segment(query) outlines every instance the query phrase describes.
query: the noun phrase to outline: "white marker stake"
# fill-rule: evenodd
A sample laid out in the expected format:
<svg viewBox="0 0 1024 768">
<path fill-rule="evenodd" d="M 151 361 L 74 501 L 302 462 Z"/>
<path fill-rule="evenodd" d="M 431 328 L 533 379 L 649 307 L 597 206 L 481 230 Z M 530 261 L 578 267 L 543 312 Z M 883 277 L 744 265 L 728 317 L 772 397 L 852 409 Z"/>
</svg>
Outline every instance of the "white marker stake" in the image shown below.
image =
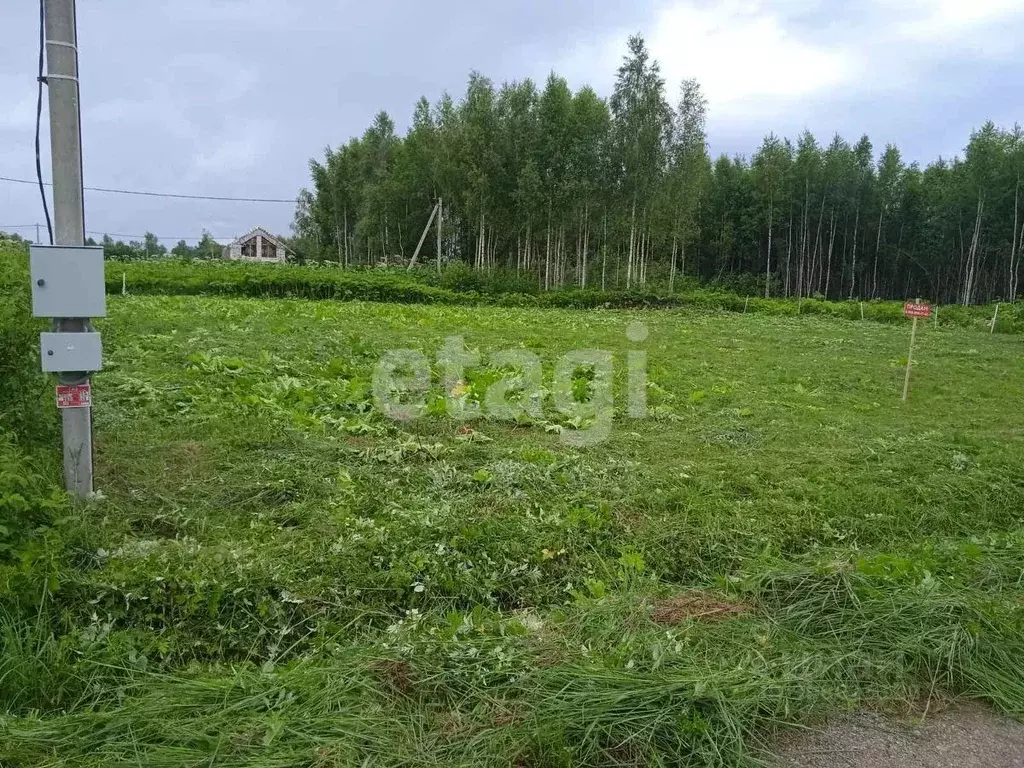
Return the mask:
<svg viewBox="0 0 1024 768">
<path fill-rule="evenodd" d="M 911 334 L 902 400 L 904 402 L 908 401 L 911 371 L 913 362 L 913 356 L 918 319 L 922 317 L 926 318 L 930 316 L 931 312 L 931 307 L 917 299 L 914 303 L 909 302 L 904 305 L 904 316 L 913 318 L 912 330 Z"/>
<path fill-rule="evenodd" d="M 991 322 L 991 327 L 990 334 L 994 334 L 999 315 L 1000 303 L 996 304 L 995 312 L 993 318 Z"/>
<path fill-rule="evenodd" d="M 860 302 L 860 311 L 861 319 L 863 322 L 865 318 L 864 313 L 864 307 L 863 302 Z"/>
<path fill-rule="evenodd" d="M 126 273 L 122 272 L 122 295 L 126 295 L 127 291 L 126 290 Z"/>
<path fill-rule="evenodd" d="M 908 400 L 912 362 L 918 318 L 914 316 L 913 321 L 906 369 L 904 387 L 901 401 L 905 402 Z"/>
<path fill-rule="evenodd" d="M 744 311 L 744 315 L 745 313 L 746 315 L 749 302 L 749 298 L 748 296 L 745 300 Z"/>
</svg>

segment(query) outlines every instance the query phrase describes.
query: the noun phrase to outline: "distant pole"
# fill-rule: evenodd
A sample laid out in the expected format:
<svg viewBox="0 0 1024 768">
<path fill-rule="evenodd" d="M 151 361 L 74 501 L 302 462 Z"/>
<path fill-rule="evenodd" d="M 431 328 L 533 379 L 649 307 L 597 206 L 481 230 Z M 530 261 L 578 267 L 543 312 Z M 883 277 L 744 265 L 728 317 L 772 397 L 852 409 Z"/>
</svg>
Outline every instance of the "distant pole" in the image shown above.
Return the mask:
<svg viewBox="0 0 1024 768">
<path fill-rule="evenodd" d="M 438 204 L 437 235 L 437 253 L 436 257 L 437 261 L 437 269 L 439 276 L 441 272 L 442 237 L 443 217 L 443 199 L 439 197 Z"/>
<path fill-rule="evenodd" d="M 939 308 L 937 303 L 933 308 L 934 316 L 934 327 L 938 329 L 938 312 Z"/>
<path fill-rule="evenodd" d="M 40 224 L 36 222 L 35 227 L 36 233 L 35 242 L 37 243 L 41 243 L 40 234 Z"/>
<path fill-rule="evenodd" d="M 860 302 L 860 313 L 861 319 L 863 322 L 865 318 L 864 311 L 864 306 L 863 302 Z"/>
<path fill-rule="evenodd" d="M 906 369 L 904 387 L 901 401 L 906 402 L 908 399 L 909 393 L 910 379 L 913 360 L 913 354 L 916 336 L 916 332 L 918 323 L 918 317 L 914 316 L 912 323 L 912 329 Z M 915 303 L 921 304 L 921 298 L 916 298 Z"/>
<path fill-rule="evenodd" d="M 998 319 L 1000 307 L 1000 303 L 997 302 L 994 315 L 991 323 L 991 327 L 990 334 L 994 334 Z"/>
<path fill-rule="evenodd" d="M 55 244 L 79 246 L 84 245 L 84 208 L 80 124 L 80 101 L 75 0 L 44 0 L 48 100 L 50 125 Z M 62 408 L 64 453 L 64 472 L 66 489 L 75 496 L 84 497 L 93 492 L 92 437 L 91 407 Z M 54 321 L 55 330 L 61 332 L 85 332 L 92 328 L 88 318 L 59 318 Z M 89 384 L 89 373 L 59 373 L 58 382 L 63 385 Z"/>
<path fill-rule="evenodd" d="M 434 218 L 438 211 L 439 203 L 433 208 L 419 240 L 417 244 L 416 248 L 407 268 L 410 272 L 416 265 L 418 256 L 428 233 Z"/>
</svg>

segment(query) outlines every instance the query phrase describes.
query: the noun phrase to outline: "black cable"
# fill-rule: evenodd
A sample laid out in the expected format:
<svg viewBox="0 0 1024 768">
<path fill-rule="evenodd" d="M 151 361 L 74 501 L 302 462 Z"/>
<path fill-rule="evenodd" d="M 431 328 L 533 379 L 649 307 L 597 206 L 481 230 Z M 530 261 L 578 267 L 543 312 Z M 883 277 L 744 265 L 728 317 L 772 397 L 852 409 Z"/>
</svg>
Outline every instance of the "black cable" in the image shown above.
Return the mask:
<svg viewBox="0 0 1024 768">
<path fill-rule="evenodd" d="M 77 96 L 78 126 L 78 139 L 79 179 L 84 181 L 84 175 L 82 143 L 81 99 L 77 26 L 77 5 L 72 1 L 72 28 L 73 32 L 75 88 Z M 80 196 L 81 208 L 81 219 L 83 230 L 81 235 L 83 243 L 85 238 L 84 228 L 86 219 L 85 212 L 84 193 Z"/>
<path fill-rule="evenodd" d="M 102 231 L 85 231 L 89 235 L 98 235 L 122 238 L 128 238 L 139 241 L 143 240 L 145 235 L 132 234 Z M 198 241 L 202 240 L 202 237 L 190 236 L 170 236 L 154 235 L 158 241 L 165 242 L 169 242 L 182 240 L 189 241 L 193 240 Z M 212 240 L 234 240 L 236 236 L 226 237 L 210 236 Z"/>
<path fill-rule="evenodd" d="M 40 139 L 42 108 L 42 99 L 44 79 L 45 19 L 44 0 L 40 0 L 40 27 L 39 40 L 38 83 L 35 140 L 35 159 L 38 185 L 41 196 L 50 244 L 54 244 L 53 230 L 48 207 L 42 173 L 40 143 Z"/>
<path fill-rule="evenodd" d="M 104 236 L 108 235 L 113 238 L 129 238 L 133 240 L 141 241 L 145 238 L 146 234 L 133 234 L 112 232 L 104 230 L 86 230 L 85 235 L 95 235 Z M 157 239 L 163 243 L 172 242 L 176 242 L 180 240 L 189 241 L 198 241 L 202 240 L 202 236 L 169 236 L 156 234 Z M 25 224 L 23 225 L 0 225 L 0 232 L 22 229 L 29 229 L 40 226 L 39 224 Z M 210 235 L 211 239 L 218 241 L 232 241 L 236 239 L 237 235 L 223 236 L 216 236 Z"/>
<path fill-rule="evenodd" d="M 106 188 L 84 187 L 84 191 L 129 195 L 181 199 L 219 201 L 259 203 L 274 203 L 297 204 L 297 199 L 291 198 L 287 199 L 279 198 L 252 198 L 217 196 L 197 195 L 155 192 Z M 37 182 L 29 180 L 0 176 L 0 181 L 25 184 L 34 184 Z M 50 186 L 47 182 L 46 186 Z"/>
</svg>

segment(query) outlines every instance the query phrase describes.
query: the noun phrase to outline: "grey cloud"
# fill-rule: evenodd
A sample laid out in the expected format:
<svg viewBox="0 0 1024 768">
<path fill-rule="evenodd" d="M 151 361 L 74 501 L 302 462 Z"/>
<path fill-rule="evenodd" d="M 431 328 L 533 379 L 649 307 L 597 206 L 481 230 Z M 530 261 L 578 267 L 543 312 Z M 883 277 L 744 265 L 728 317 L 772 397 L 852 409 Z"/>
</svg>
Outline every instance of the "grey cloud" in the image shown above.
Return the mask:
<svg viewBox="0 0 1024 768">
<path fill-rule="evenodd" d="M 645 4 L 584 2 L 580 0 L 491 3 L 461 0 L 431 4 L 390 0 L 371 3 L 261 0 L 149 2 L 109 0 L 79 3 L 83 112 L 84 164 L 87 184 L 230 196 L 291 197 L 308 181 L 307 160 L 363 131 L 377 110 L 387 109 L 402 129 L 419 95 L 435 100 L 446 90 L 459 94 L 472 68 L 499 80 L 546 75 L 543 65 L 558 52 L 621 24 L 641 27 L 649 12 Z M 259 224 L 287 232 L 294 210 L 289 206 L 140 199 L 87 193 L 87 228 L 136 234 L 148 229 L 167 236 L 198 235 L 203 227 L 225 237 Z M 37 15 L 31 3 L 18 3 L 2 12 L 5 30 L 16 30 L 0 53 L 0 176 L 33 177 L 32 141 Z M 0 225 L 42 219 L 37 193 L 32 187 L 0 183 Z"/>
<path fill-rule="evenodd" d="M 614 50 L 632 30 L 650 31 L 661 7 L 672 3 L 524 0 L 500 3 L 471 0 L 348 2 L 257 0 L 79 1 L 85 179 L 89 185 L 234 196 L 291 197 L 308 182 L 307 160 L 363 131 L 378 110 L 386 109 L 403 131 L 419 95 L 434 101 L 446 90 L 459 96 L 472 68 L 500 82 L 529 76 L 542 80 L 551 67 L 573 59 L 573 85 L 587 81 L 607 90 L 620 50 Z M 987 30 L 985 55 L 954 47 L 948 56 L 940 44 L 903 50 L 881 43 L 892 25 L 881 0 L 866 3 L 778 0 L 770 5 L 791 35 L 826 46 L 857 46 L 867 62 L 849 86 L 780 108 L 717 120 L 711 104 L 712 150 L 750 154 L 768 130 L 792 136 L 807 126 L 824 140 L 836 130 L 853 139 L 867 131 L 878 146 L 893 140 L 913 159 L 926 161 L 962 147 L 971 128 L 987 118 L 1012 123 L 1024 78 L 1007 60 L 1019 55 L 1024 37 L 1012 24 Z M 148 229 L 167 237 L 197 236 L 204 227 L 223 238 L 259 225 L 286 232 L 294 212 L 290 206 L 144 199 L 87 194 L 87 228 L 136 234 Z M 31 178 L 37 29 L 33 3 L 6 3 L 0 15 L 6 35 L 0 54 L 0 175 Z M 0 226 L 42 219 L 37 193 L 31 186 L 0 183 Z M 886 73 L 901 57 L 914 59 L 900 69 L 906 83 L 886 82 Z"/>
</svg>

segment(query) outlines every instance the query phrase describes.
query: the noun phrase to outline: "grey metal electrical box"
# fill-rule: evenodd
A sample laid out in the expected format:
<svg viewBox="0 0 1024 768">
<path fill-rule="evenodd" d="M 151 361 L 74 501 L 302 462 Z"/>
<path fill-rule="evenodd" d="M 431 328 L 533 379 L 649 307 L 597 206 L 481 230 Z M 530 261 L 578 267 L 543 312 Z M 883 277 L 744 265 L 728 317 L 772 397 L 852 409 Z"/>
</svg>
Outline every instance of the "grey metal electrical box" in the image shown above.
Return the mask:
<svg viewBox="0 0 1024 768">
<path fill-rule="evenodd" d="M 101 334 L 96 332 L 74 332 L 70 333 L 52 332 L 43 332 L 41 336 L 41 349 L 42 371 L 51 373 L 72 372 L 90 372 L 102 370 L 102 353 Z"/>
<path fill-rule="evenodd" d="M 56 317 L 78 318 L 106 317 L 103 251 L 102 246 L 54 246 L 32 245 L 30 249 L 31 285 L 34 317 Z"/>
</svg>

